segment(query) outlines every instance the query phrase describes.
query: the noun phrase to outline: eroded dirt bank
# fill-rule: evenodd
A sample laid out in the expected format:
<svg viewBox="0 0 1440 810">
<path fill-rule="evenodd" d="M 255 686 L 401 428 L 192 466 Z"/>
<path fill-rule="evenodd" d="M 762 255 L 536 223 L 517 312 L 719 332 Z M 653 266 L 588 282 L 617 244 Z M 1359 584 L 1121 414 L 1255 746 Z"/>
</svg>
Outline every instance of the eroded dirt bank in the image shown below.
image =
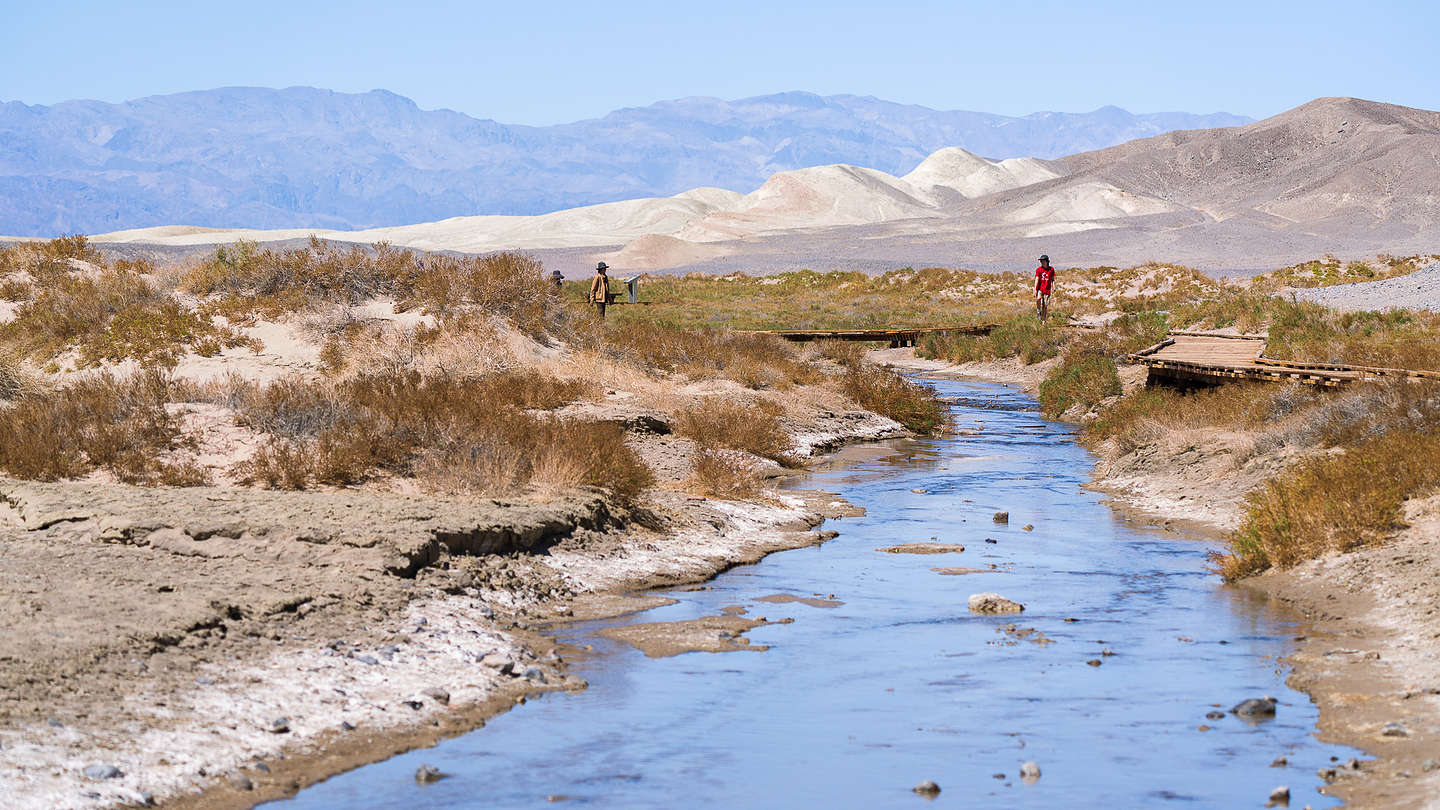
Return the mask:
<svg viewBox="0 0 1440 810">
<path fill-rule="evenodd" d="M 1237 586 L 1282 603 L 1306 620 L 1308 628 L 1287 661 L 1292 668 L 1291 685 L 1307 694 L 1320 706 L 1320 738 L 1364 750 L 1376 759 L 1337 764 L 1321 774 L 1331 783 L 1326 791 L 1356 808 L 1440 808 L 1440 544 L 1440 495 L 1410 501 L 1405 508 L 1407 528 L 1381 546 L 1336 555 L 1244 580 Z M 1246 494 L 1308 454 L 1292 445 L 1261 442 L 1256 434 L 1217 429 L 1161 431 L 1134 447 L 1101 448 L 1092 484 L 1122 505 L 1171 523 L 1219 534 L 1238 526 Z M 879 353 L 894 367 L 1016 385 L 1033 393 L 1045 371 L 1039 365 L 1026 367 L 1013 360 L 953 366 L 915 358 L 909 349 Z M 1138 377 L 1125 380 L 1127 387 L 1144 382 Z"/>
<path fill-rule="evenodd" d="M 771 552 L 822 542 L 828 535 L 814 529 L 825 519 L 855 512 L 826 493 L 785 492 L 762 504 L 699 499 L 663 487 L 649 491 L 637 507 L 617 508 L 599 492 L 576 490 L 528 500 L 461 499 L 359 491 L 279 493 L 217 488 L 160 489 L 77 482 L 46 484 L 0 480 L 0 559 L 6 568 L 0 617 L 9 629 L 0 642 L 0 791 L 24 807 L 63 808 L 161 803 L 176 807 L 242 807 L 287 794 L 334 773 L 468 730 L 535 690 L 583 688 L 564 671 L 564 656 L 534 628 L 538 622 L 575 615 L 595 616 L 640 607 L 614 593 L 701 580 Z M 812 438 L 824 444 L 897 432 L 895 424 L 872 415 L 847 419 L 847 429 Z"/>
</svg>

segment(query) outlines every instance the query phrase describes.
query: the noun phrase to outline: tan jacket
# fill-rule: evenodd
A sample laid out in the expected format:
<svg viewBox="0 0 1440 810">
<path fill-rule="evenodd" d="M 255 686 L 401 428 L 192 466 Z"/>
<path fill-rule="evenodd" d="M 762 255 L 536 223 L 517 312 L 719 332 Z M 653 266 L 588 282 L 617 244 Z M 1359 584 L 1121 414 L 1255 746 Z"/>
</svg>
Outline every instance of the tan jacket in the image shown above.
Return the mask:
<svg viewBox="0 0 1440 810">
<path fill-rule="evenodd" d="M 610 290 L 608 275 L 603 275 L 597 272 L 592 281 L 589 300 L 592 303 L 608 303 Z"/>
</svg>

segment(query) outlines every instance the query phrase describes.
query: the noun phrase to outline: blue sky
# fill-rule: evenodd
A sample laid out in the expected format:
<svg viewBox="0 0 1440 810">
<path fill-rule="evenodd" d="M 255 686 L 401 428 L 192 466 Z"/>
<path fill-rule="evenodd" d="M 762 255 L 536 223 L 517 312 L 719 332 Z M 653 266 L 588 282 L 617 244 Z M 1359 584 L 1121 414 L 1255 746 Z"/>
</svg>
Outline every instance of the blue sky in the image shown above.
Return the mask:
<svg viewBox="0 0 1440 810">
<path fill-rule="evenodd" d="M 548 124 L 601 115 L 611 109 L 695 94 L 733 98 L 790 90 L 869 95 L 938 108 L 1021 114 L 1040 110 L 1085 111 L 1110 103 L 1135 111 L 1232 112 L 1265 117 L 1322 95 L 1349 95 L 1432 109 L 1440 108 L 1440 3 L 1390 0 L 1278 2 L 994 2 L 735 0 L 701 3 L 549 0 L 505 3 L 261 0 L 233 3 L 0 0 L 0 14 L 9 35 L 0 51 L 0 99 L 46 104 L 77 97 L 116 101 L 147 95 L 230 85 L 312 85 L 346 92 L 384 88 L 412 98 L 424 108 L 448 108 L 509 123 Z"/>
</svg>

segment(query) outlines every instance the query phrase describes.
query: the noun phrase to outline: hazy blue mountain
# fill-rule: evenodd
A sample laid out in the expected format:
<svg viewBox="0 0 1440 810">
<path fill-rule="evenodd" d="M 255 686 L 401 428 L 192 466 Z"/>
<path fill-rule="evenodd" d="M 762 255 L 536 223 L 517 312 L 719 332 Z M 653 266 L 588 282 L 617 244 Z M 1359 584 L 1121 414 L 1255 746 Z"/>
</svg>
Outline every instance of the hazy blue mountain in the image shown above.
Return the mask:
<svg viewBox="0 0 1440 810">
<path fill-rule="evenodd" d="M 384 90 L 354 95 L 303 87 L 282 89 L 236 87 L 144 98 L 119 104 L 75 100 L 50 106 L 0 103 L 0 234 L 29 235 L 103 231 L 166 224 L 244 227 L 365 227 L 421 222 L 472 214 L 531 214 L 598 202 L 672 194 L 705 184 L 750 192 L 775 171 L 846 162 L 902 175 L 939 147 L 958 146 L 988 157 L 1058 157 L 1174 130 L 1240 125 L 1251 119 L 1228 114 L 1161 113 L 1136 115 L 1111 106 L 1084 114 L 1044 113 L 1015 117 L 898 104 L 868 97 L 793 92 L 732 101 L 693 97 L 616 111 L 602 118 L 546 127 L 507 125 L 446 110 L 421 110 L 410 100 Z"/>
</svg>

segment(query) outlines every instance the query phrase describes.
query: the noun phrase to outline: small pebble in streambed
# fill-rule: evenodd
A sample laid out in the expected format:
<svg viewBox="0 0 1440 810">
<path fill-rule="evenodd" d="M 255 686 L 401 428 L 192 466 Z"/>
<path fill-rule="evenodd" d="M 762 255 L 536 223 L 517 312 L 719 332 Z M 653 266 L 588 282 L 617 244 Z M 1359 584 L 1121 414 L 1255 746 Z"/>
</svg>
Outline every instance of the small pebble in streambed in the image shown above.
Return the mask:
<svg viewBox="0 0 1440 810">
<path fill-rule="evenodd" d="M 1089 666 L 1094 667 L 1098 667 L 1102 665 L 1102 660 L 1098 659 L 1091 659 L 1084 662 Z"/>
<path fill-rule="evenodd" d="M 271 733 L 276 734 L 288 733 L 290 729 L 288 717 L 279 717 L 271 720 L 264 726 L 265 730 Z"/>
<path fill-rule="evenodd" d="M 1284 767 L 1288 766 L 1288 758 L 1281 756 L 1272 761 L 1269 767 L 1275 768 L 1276 767 Z"/>
<path fill-rule="evenodd" d="M 1277 701 L 1274 697 L 1266 696 L 1258 699 L 1254 698 L 1245 700 L 1231 708 L 1230 712 L 1242 718 L 1259 718 L 1275 716 Z"/>
<path fill-rule="evenodd" d="M 1022 530 L 1027 532 L 1035 530 L 1033 524 L 1027 524 L 1021 528 Z"/>
<path fill-rule="evenodd" d="M 1427 760 L 1422 763 L 1422 770 L 1425 772 L 1432 772 L 1440 768 L 1440 761 L 1435 760 Z"/>
<path fill-rule="evenodd" d="M 450 694 L 445 689 L 437 687 L 428 687 L 420 691 L 421 696 L 427 697 L 442 705 L 449 705 L 450 699 Z"/>
<path fill-rule="evenodd" d="M 989 614 L 1003 614 L 1024 612 L 1024 608 L 1022 604 L 1006 598 L 997 593 L 980 593 L 971 595 L 968 600 L 969 610 L 976 613 Z"/>
<path fill-rule="evenodd" d="M 448 775 L 440 771 L 437 767 L 427 764 L 422 764 L 417 769 L 415 773 L 414 778 L 417 784 L 432 784 L 448 777 Z"/>
<path fill-rule="evenodd" d="M 999 524 L 1008 524 L 1009 520 L 1009 511 L 1001 511 L 999 512 L 995 512 L 992 518 L 993 522 Z"/>
<path fill-rule="evenodd" d="M 925 797 L 932 798 L 941 792 L 940 786 L 934 782 L 929 780 L 925 780 L 915 786 L 912 790 L 915 793 Z"/>
<path fill-rule="evenodd" d="M 1290 798 L 1290 791 L 1288 786 L 1279 786 L 1272 790 L 1269 795 L 1269 801 L 1276 804 L 1288 805 Z"/>
<path fill-rule="evenodd" d="M 1217 710 L 1212 710 L 1205 714 L 1206 719 L 1213 720 L 1219 720 L 1225 718 L 1225 713 Z"/>
<path fill-rule="evenodd" d="M 1398 722 L 1390 722 L 1383 726 L 1381 732 L 1381 736 L 1392 737 L 1404 737 L 1409 736 L 1409 732 L 1404 725 Z"/>
<path fill-rule="evenodd" d="M 1037 763 L 1033 761 L 1028 761 L 1023 763 L 1020 769 L 1020 778 L 1027 784 L 1033 784 L 1038 781 L 1041 776 L 1041 770 Z"/>
</svg>

